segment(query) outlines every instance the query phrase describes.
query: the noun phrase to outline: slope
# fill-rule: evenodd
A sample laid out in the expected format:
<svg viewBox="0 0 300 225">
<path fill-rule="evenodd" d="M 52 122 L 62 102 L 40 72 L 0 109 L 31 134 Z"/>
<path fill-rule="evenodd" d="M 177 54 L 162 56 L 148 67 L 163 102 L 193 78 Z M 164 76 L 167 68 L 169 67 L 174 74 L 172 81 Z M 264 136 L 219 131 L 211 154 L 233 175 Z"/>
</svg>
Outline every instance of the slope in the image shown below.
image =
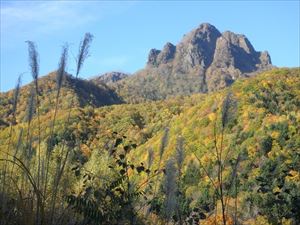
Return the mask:
<svg viewBox="0 0 300 225">
<path fill-rule="evenodd" d="M 284 219 L 293 224 L 299 222 L 300 178 L 300 151 L 300 68 L 294 69 L 275 69 L 247 79 L 240 79 L 230 87 L 214 93 L 206 94 L 197 94 L 187 97 L 178 97 L 160 101 L 136 104 L 129 104 L 106 106 L 98 108 L 88 106 L 73 109 L 70 125 L 66 123 L 67 111 L 63 109 L 59 112 L 55 134 L 55 147 L 52 153 L 55 161 L 57 152 L 65 137 L 64 129 L 68 130 L 67 135 L 77 141 L 67 165 L 67 171 L 64 178 L 66 187 L 64 193 L 78 193 L 81 187 L 85 191 L 85 177 L 72 177 L 72 169 L 75 165 L 93 175 L 113 179 L 113 175 L 109 173 L 105 166 L 110 164 L 107 148 L 114 141 L 113 132 L 138 145 L 129 155 L 131 161 L 137 164 L 142 162 L 146 167 L 148 150 L 152 148 L 154 155 L 154 162 L 152 170 L 164 168 L 171 157 L 175 159 L 178 146 L 178 138 L 183 138 L 184 157 L 180 187 L 185 200 L 185 209 L 189 212 L 195 208 L 201 209 L 205 214 L 206 219 L 202 218 L 204 224 L 213 224 L 214 205 L 220 205 L 219 201 L 214 202 L 214 192 L 209 178 L 203 169 L 204 167 L 215 183 L 217 181 L 216 159 L 214 149 L 216 138 L 218 147 L 222 136 L 220 132 L 221 109 L 223 101 L 228 92 L 233 96 L 223 139 L 224 152 L 228 155 L 223 174 L 224 184 L 229 204 L 228 216 L 233 219 L 234 205 L 234 199 L 237 199 L 239 224 L 255 224 L 258 220 L 262 224 L 278 224 Z M 160 201 L 164 201 L 164 191 L 160 187 L 164 185 L 164 174 L 153 182 L 158 188 L 157 194 Z M 7 149 L 9 128 L 0 129 L 0 148 Z M 12 142 L 17 144 L 20 127 L 26 128 L 26 123 L 20 123 L 13 127 L 14 133 Z M 236 181 L 237 193 L 228 188 L 233 180 L 232 176 L 237 160 Z M 47 132 L 47 121 L 46 116 L 41 118 L 43 132 Z M 47 146 L 47 135 L 42 136 L 42 146 Z M 168 128 L 168 139 L 163 138 L 166 128 Z M 133 184 L 139 183 L 139 179 L 133 178 Z M 34 119 L 32 127 L 37 127 L 36 119 Z M 161 154 L 162 139 L 165 146 Z M 157 207 L 163 209 L 164 205 L 160 203 Z M 98 183 L 92 183 L 91 187 L 96 187 Z"/>
<path fill-rule="evenodd" d="M 59 108 L 64 109 L 68 109 L 73 100 L 73 106 L 78 107 L 84 107 L 88 105 L 95 107 L 106 105 L 117 104 L 123 102 L 113 90 L 104 84 L 100 84 L 96 85 L 88 80 L 76 79 L 67 73 L 64 78 L 60 95 L 63 97 L 59 99 Z M 39 90 L 40 112 L 42 114 L 46 114 L 53 109 L 54 109 L 56 92 L 56 71 L 51 73 L 38 79 Z M 28 112 L 28 108 L 31 91 L 32 86 L 33 88 L 33 83 L 21 87 L 18 102 L 17 113 L 16 111 L 17 123 L 26 120 L 26 115 Z M 8 92 L 0 94 L 0 110 L 1 124 L 7 126 L 11 120 L 13 103 L 13 90 Z"/>
</svg>

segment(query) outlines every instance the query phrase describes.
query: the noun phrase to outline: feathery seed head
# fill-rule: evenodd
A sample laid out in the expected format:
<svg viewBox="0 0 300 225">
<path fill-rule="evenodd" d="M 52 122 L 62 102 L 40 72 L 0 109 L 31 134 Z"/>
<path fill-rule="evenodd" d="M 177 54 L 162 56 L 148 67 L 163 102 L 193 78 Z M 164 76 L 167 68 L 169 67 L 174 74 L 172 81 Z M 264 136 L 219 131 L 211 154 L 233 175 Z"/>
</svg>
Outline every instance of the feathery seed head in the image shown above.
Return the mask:
<svg viewBox="0 0 300 225">
<path fill-rule="evenodd" d="M 20 74 L 17 81 L 16 86 L 14 90 L 13 99 L 13 114 L 15 115 L 17 108 L 17 103 L 19 95 L 21 83 L 21 80 L 22 74 Z"/>
<path fill-rule="evenodd" d="M 166 128 L 165 129 L 163 136 L 161 140 L 160 151 L 159 150 L 160 158 L 161 159 L 165 149 L 168 143 L 169 132 L 169 128 L 168 127 Z"/>
<path fill-rule="evenodd" d="M 177 165 L 179 172 L 181 171 L 185 155 L 184 157 L 184 138 L 181 136 L 180 135 L 177 139 L 176 148 L 176 159 Z"/>
<path fill-rule="evenodd" d="M 223 102 L 222 107 L 221 113 L 222 115 L 221 119 L 222 127 L 224 128 L 227 124 L 229 120 L 230 107 L 234 104 L 233 103 L 232 93 L 228 93 L 225 98 Z"/>
<path fill-rule="evenodd" d="M 27 111 L 27 121 L 30 123 L 32 119 L 34 111 L 34 105 L 35 93 L 33 88 L 31 88 L 28 102 Z"/>
<path fill-rule="evenodd" d="M 148 164 L 147 163 L 148 166 L 148 170 L 152 165 L 154 157 L 154 152 L 152 148 L 149 148 L 148 151 L 148 156 L 147 160 Z"/>
<path fill-rule="evenodd" d="M 68 48 L 67 44 L 63 46 L 62 52 L 60 60 L 59 65 L 57 72 L 56 80 L 57 82 L 57 88 L 59 91 L 62 85 L 63 77 L 65 73 L 67 61 L 68 53 Z"/>
<path fill-rule="evenodd" d="M 32 76 L 35 82 L 37 81 L 39 72 L 39 59 L 38 52 L 37 52 L 35 43 L 31 41 L 27 41 L 28 46 L 29 58 L 29 64 L 31 71 Z"/>
<path fill-rule="evenodd" d="M 77 58 L 77 64 L 76 77 L 78 76 L 81 69 L 84 61 L 89 55 L 89 50 L 90 44 L 93 38 L 93 37 L 90 33 L 86 33 L 84 38 L 83 41 L 81 41 L 79 49 L 79 52 Z"/>
<path fill-rule="evenodd" d="M 166 173 L 165 174 L 164 185 L 164 189 L 166 196 L 165 203 L 165 207 L 167 214 L 167 218 L 170 219 L 170 217 L 173 213 L 176 207 L 176 197 L 177 187 L 176 178 L 177 174 L 176 173 L 175 160 L 172 158 L 171 158 L 167 161 L 165 169 Z"/>
</svg>

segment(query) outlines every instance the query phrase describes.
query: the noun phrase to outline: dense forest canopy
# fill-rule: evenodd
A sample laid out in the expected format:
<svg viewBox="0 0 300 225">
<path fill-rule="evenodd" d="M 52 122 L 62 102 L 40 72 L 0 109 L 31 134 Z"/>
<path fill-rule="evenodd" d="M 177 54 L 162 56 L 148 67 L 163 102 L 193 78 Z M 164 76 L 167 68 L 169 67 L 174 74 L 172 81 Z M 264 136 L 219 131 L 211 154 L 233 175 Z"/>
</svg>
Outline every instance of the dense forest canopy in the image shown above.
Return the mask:
<svg viewBox="0 0 300 225">
<path fill-rule="evenodd" d="M 300 141 L 299 137 L 300 79 L 299 68 L 295 69 L 275 69 L 251 78 L 235 82 L 231 87 L 212 94 L 199 94 L 146 103 L 113 105 L 98 108 L 94 105 L 78 106 L 70 111 L 61 104 L 57 113 L 55 127 L 51 132 L 51 122 L 55 111 L 51 110 L 40 115 L 40 121 L 34 115 L 28 132 L 28 122 L 21 120 L 11 126 L 1 128 L 0 136 L 1 152 L 1 160 L 8 159 L 7 163 L 1 162 L 2 173 L 5 165 L 8 172 L 6 183 L 1 195 L 7 202 L 6 208 L 2 210 L 1 217 L 10 224 L 19 224 L 26 218 L 27 224 L 31 224 L 35 214 L 35 190 L 20 163 L 22 162 L 30 172 L 31 178 L 37 182 L 37 153 L 39 144 L 42 163 L 44 167 L 49 156 L 48 183 L 45 190 L 44 209 L 44 223 L 48 224 L 51 217 L 51 198 L 55 179 L 59 174 L 65 154 L 69 154 L 66 160 L 64 171 L 57 185 L 53 223 L 64 223 L 101 224 L 128 223 L 141 224 L 155 222 L 160 223 L 189 223 L 193 220 L 206 224 L 223 221 L 221 199 L 218 189 L 218 162 L 222 163 L 222 182 L 226 211 L 225 219 L 228 224 L 240 223 L 244 224 L 295 224 L 299 222 L 300 174 Z M 222 113 L 225 96 L 231 96 L 225 126 L 222 125 Z M 218 160 L 215 145 L 223 151 L 222 159 Z M 38 138 L 38 127 L 40 127 L 40 145 Z M 44 103 L 46 107 L 51 108 L 51 103 Z"/>
</svg>

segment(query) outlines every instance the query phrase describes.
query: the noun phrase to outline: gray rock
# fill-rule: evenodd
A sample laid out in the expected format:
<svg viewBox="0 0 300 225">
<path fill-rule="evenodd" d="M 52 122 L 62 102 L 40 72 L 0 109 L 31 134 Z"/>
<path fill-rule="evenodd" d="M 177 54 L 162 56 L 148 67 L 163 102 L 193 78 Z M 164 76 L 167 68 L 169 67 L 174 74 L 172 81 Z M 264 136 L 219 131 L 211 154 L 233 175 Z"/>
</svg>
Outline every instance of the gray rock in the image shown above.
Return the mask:
<svg viewBox="0 0 300 225">
<path fill-rule="evenodd" d="M 152 66 L 158 66 L 157 58 L 159 54 L 162 51 L 155 49 L 151 49 L 148 56 L 148 60 L 147 65 Z"/>
<path fill-rule="evenodd" d="M 197 68 L 206 69 L 212 62 L 215 49 L 216 43 L 217 38 L 221 36 L 221 33 L 213 26 L 207 23 L 202 24 L 196 29 L 192 31 L 188 34 L 184 36 L 183 40 L 177 45 L 176 58 L 174 65 L 175 71 L 177 72 L 179 71 L 185 73 L 189 73 L 191 69 Z"/>
<path fill-rule="evenodd" d="M 260 52 L 259 57 L 260 64 L 259 62 L 258 67 L 263 68 L 267 68 L 272 66 L 271 59 L 270 55 L 269 55 L 268 51 L 263 51 L 265 52 Z"/>
<path fill-rule="evenodd" d="M 169 62 L 174 59 L 175 54 L 176 50 L 176 45 L 175 47 L 172 43 L 168 42 L 169 43 L 166 43 L 163 49 L 159 54 L 157 57 L 157 61 L 159 65 L 161 64 L 165 64 Z"/>
<path fill-rule="evenodd" d="M 109 85 L 121 80 L 128 77 L 129 75 L 125 73 L 119 72 L 109 72 L 107 73 L 93 77 L 91 80 L 93 82 L 97 84 L 102 83 Z"/>
<path fill-rule="evenodd" d="M 116 83 L 119 93 L 126 93 L 125 99 L 139 99 L 151 99 L 151 100 L 168 98 L 175 95 L 186 95 L 199 92 L 215 91 L 230 85 L 237 79 L 241 77 L 249 77 L 261 71 L 273 68 L 269 53 L 256 51 L 245 35 L 238 34 L 228 31 L 220 33 L 212 24 L 204 23 L 187 34 L 183 38 L 176 46 L 170 43 L 166 44 L 161 51 L 156 49 L 151 49 L 149 54 L 146 68 L 139 71 L 133 75 L 126 79 Z"/>
</svg>

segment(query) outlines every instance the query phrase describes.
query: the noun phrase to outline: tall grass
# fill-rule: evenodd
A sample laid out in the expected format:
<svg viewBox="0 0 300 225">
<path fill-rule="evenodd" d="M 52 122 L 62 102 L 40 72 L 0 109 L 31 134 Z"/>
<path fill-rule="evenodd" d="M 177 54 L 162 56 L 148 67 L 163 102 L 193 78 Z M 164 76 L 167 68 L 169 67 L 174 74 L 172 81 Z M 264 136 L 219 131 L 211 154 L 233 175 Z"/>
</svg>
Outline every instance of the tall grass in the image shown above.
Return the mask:
<svg viewBox="0 0 300 225">
<path fill-rule="evenodd" d="M 91 33 L 86 33 L 83 40 L 81 41 L 80 45 L 79 50 L 76 61 L 77 61 L 76 78 L 77 78 L 82 68 L 84 62 L 89 55 L 89 51 L 90 45 L 93 39 L 93 35 L 89 34 Z"/>
<path fill-rule="evenodd" d="M 150 170 L 152 166 L 154 159 L 154 152 L 152 148 L 150 148 L 148 149 L 147 164 L 148 170 Z"/>
<path fill-rule="evenodd" d="M 159 159 L 157 169 L 158 173 L 159 172 L 161 165 L 162 160 L 165 149 L 168 143 L 169 135 L 169 129 L 167 126 L 164 131 L 163 135 L 161 139 L 159 150 Z M 158 188 L 158 182 L 156 182 L 156 184 L 154 188 L 154 193 L 153 198 L 155 199 L 157 194 Z M 158 181 L 157 179 L 156 181 Z M 158 180 L 158 177 L 157 178 Z"/>
<path fill-rule="evenodd" d="M 8 160 L 9 156 L 9 153 L 12 142 L 13 132 L 13 125 L 17 124 L 16 123 L 16 118 L 17 104 L 19 96 L 21 81 L 21 76 L 23 75 L 19 75 L 13 94 L 13 98 L 12 117 L 10 124 L 10 128 L 8 141 L 6 150 L 6 154 L 5 159 Z M 6 193 L 7 181 L 7 175 L 8 165 L 8 161 L 6 161 L 4 163 L 4 167 L 2 175 L 2 193 Z M 6 207 L 7 199 L 4 195 L 0 197 L 0 199 L 2 203 L 2 208 L 3 212 L 2 212 L 3 214 L 6 209 Z"/>
<path fill-rule="evenodd" d="M 57 113 L 58 112 L 59 100 L 61 90 L 64 76 L 65 76 L 66 70 L 67 61 L 68 53 L 68 47 L 66 44 L 62 49 L 61 57 L 58 65 L 58 69 L 56 73 L 56 89 L 55 108 L 53 117 L 50 130 L 49 139 L 49 143 L 47 147 L 46 158 L 46 166 L 45 170 L 46 170 L 45 174 L 44 191 L 44 195 L 46 195 L 48 182 L 50 158 L 53 145 L 54 131 Z"/>
<path fill-rule="evenodd" d="M 65 152 L 66 144 L 67 144 L 65 138 L 63 141 L 61 152 L 61 161 L 54 180 L 51 201 L 50 206 L 51 204 L 50 215 L 50 224 L 55 224 L 55 218 L 54 220 L 56 199 L 57 197 L 59 184 L 63 174 L 67 161 L 69 154 L 69 150 L 68 148 Z M 75 84 L 76 84 L 78 77 L 81 70 L 84 62 L 89 55 L 89 50 L 90 44 L 92 41 L 93 37 L 90 33 L 86 33 L 83 39 L 80 44 L 79 49 L 79 50 L 76 61 L 77 62 L 76 69 Z M 67 122 L 65 123 L 65 127 L 63 136 L 65 136 L 68 128 L 70 124 L 71 112 L 74 102 L 74 96 L 72 96 L 68 111 Z M 62 69 L 63 64 L 64 54 L 62 54 L 60 66 Z M 57 79 L 60 80 L 60 78 L 58 75 Z M 76 85 L 75 86 L 72 88 L 76 88 Z"/>
<path fill-rule="evenodd" d="M 165 212 L 165 216 L 167 220 L 167 224 L 168 224 L 174 212 L 175 212 L 177 199 L 176 193 L 178 188 L 176 179 L 177 175 L 176 172 L 175 161 L 173 157 L 172 157 L 166 162 L 165 171 L 165 177 L 163 185 L 164 186 L 164 190 L 166 197 L 164 202 Z"/>
<path fill-rule="evenodd" d="M 40 190 L 41 188 L 41 181 L 42 183 L 41 176 L 41 131 L 40 114 L 39 89 L 38 83 L 39 69 L 39 57 L 35 43 L 31 41 L 27 41 L 28 46 L 29 60 L 29 65 L 31 70 L 31 74 L 34 82 L 35 95 L 36 101 L 36 106 L 38 125 L 38 144 L 37 155 L 38 163 L 37 168 L 38 166 L 37 175 L 37 189 Z M 37 224 L 43 224 L 44 211 L 44 207 L 41 202 L 37 200 L 36 221 Z"/>
<path fill-rule="evenodd" d="M 68 158 L 69 150 L 63 151 L 66 147 L 66 141 L 64 138 L 60 156 L 61 160 L 58 165 L 53 183 L 49 184 L 49 176 L 50 169 L 51 151 L 48 147 L 54 145 L 53 139 L 55 131 L 56 119 L 59 108 L 60 96 L 67 65 L 68 51 L 68 45 L 63 46 L 61 57 L 58 66 L 56 77 L 56 90 L 54 112 L 53 116 L 51 120 L 50 131 L 48 135 L 48 143 L 47 150 L 43 156 L 41 150 L 41 131 L 40 108 L 39 66 L 39 56 L 35 42 L 27 41 L 29 58 L 29 65 L 34 84 L 29 89 L 30 91 L 27 104 L 27 110 L 25 118 L 27 124 L 25 133 L 21 127 L 19 135 L 13 154 L 9 152 L 12 147 L 13 127 L 17 123 L 16 118 L 17 104 L 20 91 L 21 79 L 20 75 L 13 93 L 12 108 L 12 117 L 7 147 L 6 151 L 0 150 L 6 156 L 0 159 L 4 166 L 1 181 L 2 192 L 1 197 L 1 201 L 5 203 L 8 191 L 7 186 L 7 179 L 9 178 L 19 194 L 19 209 L 22 214 L 20 218 L 24 218 L 19 223 L 42 225 L 47 224 L 56 224 L 54 219 L 55 211 L 55 205 L 61 178 L 63 175 L 66 164 Z M 76 72 L 76 80 L 82 68 L 84 61 L 89 55 L 89 49 L 92 39 L 92 35 L 87 33 L 84 38 L 79 47 L 79 51 L 77 59 Z M 14 171 L 14 167 L 22 171 L 21 184 L 19 189 L 16 179 L 12 178 Z M 65 132 L 70 124 L 69 123 L 74 100 L 74 96 L 72 96 L 71 104 L 69 105 L 67 122 L 65 125 Z M 35 154 L 36 170 L 32 170 L 32 152 L 34 151 L 33 144 L 35 138 L 37 142 Z M 7 168 L 8 164 L 12 164 L 11 170 L 8 175 Z M 36 114 L 36 124 L 32 125 L 34 114 Z M 22 159 L 18 156 L 21 148 L 23 150 L 22 154 Z M 34 127 L 37 127 L 37 132 L 32 131 Z M 3 220 L 1 223 L 9 223 L 11 222 Z M 25 145 L 22 145 L 23 138 L 25 141 Z M 50 197 L 50 204 L 46 203 Z M 45 210 L 47 211 L 48 218 L 45 214 Z M 5 205 L 1 209 L 5 210 Z M 0 213 L 4 216 L 5 212 Z M 66 133 L 62 136 L 65 137 Z"/>
<path fill-rule="evenodd" d="M 176 162 L 177 168 L 177 179 L 178 193 L 182 191 L 181 188 L 181 181 L 183 165 L 185 157 L 184 146 L 184 138 L 181 136 L 180 135 L 177 139 L 176 144 L 176 148 L 175 157 L 174 157 Z M 179 225 L 182 225 L 184 220 L 183 221 L 182 215 L 182 211 L 180 207 L 180 200 L 178 197 L 176 200 L 176 208 L 175 206 L 176 213 L 178 217 L 179 223 Z"/>
<path fill-rule="evenodd" d="M 14 90 L 13 97 L 13 102 L 12 114 L 13 116 L 11 125 L 16 125 L 17 122 L 16 119 L 17 105 L 19 97 L 20 92 L 21 80 L 23 74 L 20 74 L 17 80 L 17 82 Z M 18 141 L 17 144 L 16 149 L 14 155 L 15 156 L 17 155 L 21 141 L 22 136 L 23 132 L 23 129 L 21 129 L 19 133 Z M 12 129 L 10 129 L 9 140 L 9 142 L 7 146 L 7 152 L 9 152 L 9 147 L 11 146 L 12 130 Z M 11 170 L 10 176 L 12 176 L 13 171 L 14 167 L 14 164 Z M 12 126 L 10 127 L 12 128 Z"/>
<path fill-rule="evenodd" d="M 182 174 L 182 171 L 183 163 L 185 155 L 184 150 L 184 140 L 182 136 L 180 136 L 177 138 L 176 147 L 176 152 L 175 157 L 177 165 L 178 172 L 179 174 L 179 178 Z"/>
</svg>

